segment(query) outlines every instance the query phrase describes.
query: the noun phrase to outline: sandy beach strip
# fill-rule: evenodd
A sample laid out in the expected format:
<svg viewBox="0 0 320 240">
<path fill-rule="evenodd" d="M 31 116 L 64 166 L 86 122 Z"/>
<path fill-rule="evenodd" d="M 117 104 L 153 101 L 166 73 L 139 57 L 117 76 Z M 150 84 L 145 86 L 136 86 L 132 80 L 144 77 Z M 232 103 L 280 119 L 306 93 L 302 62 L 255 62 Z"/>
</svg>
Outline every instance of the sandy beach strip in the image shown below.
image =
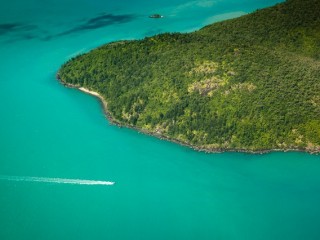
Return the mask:
<svg viewBox="0 0 320 240">
<path fill-rule="evenodd" d="M 101 100 L 104 110 L 104 111 L 106 115 L 109 119 L 111 121 L 116 123 L 118 121 L 115 121 L 108 110 L 107 105 L 108 105 L 107 102 L 98 92 L 92 91 L 86 88 L 82 87 L 78 88 L 78 89 L 83 92 L 94 96 L 99 98 Z"/>
</svg>

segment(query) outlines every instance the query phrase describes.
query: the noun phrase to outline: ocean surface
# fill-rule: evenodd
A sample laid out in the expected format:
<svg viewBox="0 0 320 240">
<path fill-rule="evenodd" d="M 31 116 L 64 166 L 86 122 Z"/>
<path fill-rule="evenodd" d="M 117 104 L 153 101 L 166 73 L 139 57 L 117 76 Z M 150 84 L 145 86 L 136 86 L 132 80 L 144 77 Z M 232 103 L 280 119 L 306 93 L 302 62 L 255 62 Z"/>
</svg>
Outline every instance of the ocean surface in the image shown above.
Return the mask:
<svg viewBox="0 0 320 240">
<path fill-rule="evenodd" d="M 320 239 L 320 156 L 303 153 L 276 153 L 257 155 L 236 153 L 208 154 L 197 152 L 182 146 L 141 134 L 133 130 L 111 126 L 105 118 L 99 100 L 76 90 L 64 87 L 54 78 L 59 66 L 72 57 L 108 42 L 125 39 L 139 39 L 163 32 L 190 32 L 213 22 L 242 15 L 279 2 L 279 0 L 165 0 L 159 1 L 99 0 L 0 0 L 0 208 L 0 240 L 27 239 L 50 239 L 162 240 L 214 239 L 231 240 Z M 160 13 L 166 17 L 162 19 L 149 19 L 149 14 Z"/>
</svg>

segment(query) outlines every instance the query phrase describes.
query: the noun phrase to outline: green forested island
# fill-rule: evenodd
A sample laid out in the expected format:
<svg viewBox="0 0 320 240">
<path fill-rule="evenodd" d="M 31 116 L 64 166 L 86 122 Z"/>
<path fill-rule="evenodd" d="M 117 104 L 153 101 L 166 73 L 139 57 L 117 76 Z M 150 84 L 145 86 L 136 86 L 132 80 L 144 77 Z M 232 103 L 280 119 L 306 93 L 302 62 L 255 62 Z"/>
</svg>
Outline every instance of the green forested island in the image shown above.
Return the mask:
<svg viewBox="0 0 320 240">
<path fill-rule="evenodd" d="M 67 85 L 75 87 L 82 87 L 99 93 L 108 103 L 108 111 L 113 122 L 188 145 L 200 150 L 213 151 L 237 151 L 260 152 L 272 150 L 302 150 L 312 152 L 320 152 L 320 0 L 288 0 L 285 2 L 241 17 L 209 25 L 195 32 L 186 34 L 174 33 L 161 34 L 141 40 L 116 42 L 104 45 L 86 54 L 75 57 L 63 65 L 58 73 L 58 78 Z"/>
</svg>

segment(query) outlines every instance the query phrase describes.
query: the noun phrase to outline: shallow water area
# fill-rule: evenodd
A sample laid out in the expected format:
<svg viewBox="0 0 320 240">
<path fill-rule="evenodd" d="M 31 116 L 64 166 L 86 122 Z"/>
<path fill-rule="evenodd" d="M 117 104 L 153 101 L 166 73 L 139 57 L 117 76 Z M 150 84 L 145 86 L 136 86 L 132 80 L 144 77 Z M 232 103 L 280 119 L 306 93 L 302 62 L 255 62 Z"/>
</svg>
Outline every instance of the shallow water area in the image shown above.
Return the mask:
<svg viewBox="0 0 320 240">
<path fill-rule="evenodd" d="M 66 88 L 55 79 L 55 75 L 61 64 L 72 57 L 108 42 L 126 39 L 138 39 L 163 32 L 187 32 L 198 29 L 209 23 L 244 14 L 280 2 L 275 0 L 223 0 L 213 1 L 207 0 L 193 1 L 177 0 L 153 2 L 140 0 L 136 1 L 61 0 L 33 1 L 14 0 L 1 3 L 0 14 L 0 187 L 0 239 L 175 239 L 319 239 L 320 197 L 320 156 L 303 153 L 274 153 L 259 155 L 237 153 L 207 154 L 139 133 L 133 130 L 110 125 L 105 118 L 99 100 L 74 89 Z M 111 187 L 100 184 L 62 184 L 63 180 L 72 183 L 78 180 L 82 183 L 115 182 Z M 164 15 L 164 19 L 150 19 L 149 15 L 156 13 Z M 29 181 L 15 181 L 22 178 Z"/>
</svg>

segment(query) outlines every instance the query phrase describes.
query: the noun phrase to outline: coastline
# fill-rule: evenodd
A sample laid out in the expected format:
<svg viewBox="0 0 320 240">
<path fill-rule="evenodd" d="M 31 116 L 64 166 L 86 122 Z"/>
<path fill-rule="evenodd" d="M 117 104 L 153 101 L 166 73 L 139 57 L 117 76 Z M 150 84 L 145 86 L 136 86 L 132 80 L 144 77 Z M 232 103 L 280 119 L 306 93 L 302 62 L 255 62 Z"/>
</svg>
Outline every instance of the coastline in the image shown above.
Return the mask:
<svg viewBox="0 0 320 240">
<path fill-rule="evenodd" d="M 98 93 L 93 91 L 90 91 L 90 90 L 83 87 L 81 87 L 77 88 L 77 89 L 83 92 L 96 97 L 99 98 L 102 104 L 104 111 L 105 114 L 108 115 L 109 115 L 109 111 L 107 109 L 107 103 L 103 97 Z"/>
<path fill-rule="evenodd" d="M 120 127 L 125 126 L 122 124 L 114 118 L 108 109 L 108 104 L 106 100 L 97 92 L 93 91 L 79 85 L 75 85 L 67 83 L 61 80 L 57 74 L 57 78 L 60 82 L 60 83 L 66 87 L 71 88 L 77 89 L 85 93 L 93 96 L 99 99 L 101 104 L 102 105 L 105 116 L 109 121 L 111 124 L 116 125 Z"/>
<path fill-rule="evenodd" d="M 60 79 L 59 75 L 57 73 L 57 78 L 65 87 L 77 89 L 85 93 L 93 96 L 98 98 L 102 105 L 105 116 L 111 124 L 120 127 L 124 127 L 132 129 L 137 131 L 140 133 L 155 137 L 164 140 L 172 142 L 192 149 L 200 152 L 211 153 L 235 152 L 243 153 L 258 154 L 262 154 L 276 152 L 304 152 L 312 154 L 320 154 L 320 148 L 316 149 L 298 148 L 278 149 L 271 149 L 251 150 L 245 149 L 223 148 L 209 148 L 198 146 L 193 145 L 189 143 L 185 142 L 157 133 L 144 130 L 135 126 L 131 125 L 124 124 L 114 118 L 108 109 L 108 104 L 106 100 L 97 92 L 86 88 L 79 85 L 75 85 L 67 83 Z"/>
</svg>

